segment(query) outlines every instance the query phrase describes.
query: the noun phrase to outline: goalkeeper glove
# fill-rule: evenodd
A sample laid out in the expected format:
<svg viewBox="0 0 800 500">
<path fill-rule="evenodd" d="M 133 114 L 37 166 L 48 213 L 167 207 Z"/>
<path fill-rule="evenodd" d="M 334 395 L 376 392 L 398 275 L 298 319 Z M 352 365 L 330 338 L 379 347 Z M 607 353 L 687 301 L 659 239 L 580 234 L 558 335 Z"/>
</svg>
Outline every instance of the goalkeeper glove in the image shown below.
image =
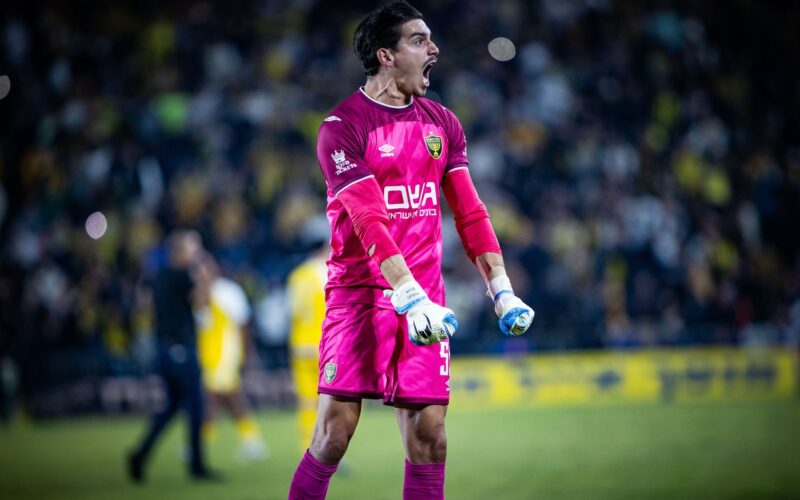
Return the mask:
<svg viewBox="0 0 800 500">
<path fill-rule="evenodd" d="M 495 307 L 495 311 L 499 319 L 498 324 L 501 330 L 505 335 L 514 336 L 523 335 L 530 326 L 535 314 L 532 308 L 525 304 L 522 300 L 515 296 L 509 278 L 505 275 L 494 278 L 490 281 L 487 295 L 493 300 Z"/>
<path fill-rule="evenodd" d="M 395 290 L 384 290 L 385 297 L 391 297 L 391 302 L 398 314 L 405 314 L 408 324 L 408 335 L 412 343 L 418 346 L 430 345 L 446 340 L 455 333 L 458 326 L 455 316 L 452 310 L 432 302 L 419 284 L 414 279 L 401 285 Z"/>
</svg>

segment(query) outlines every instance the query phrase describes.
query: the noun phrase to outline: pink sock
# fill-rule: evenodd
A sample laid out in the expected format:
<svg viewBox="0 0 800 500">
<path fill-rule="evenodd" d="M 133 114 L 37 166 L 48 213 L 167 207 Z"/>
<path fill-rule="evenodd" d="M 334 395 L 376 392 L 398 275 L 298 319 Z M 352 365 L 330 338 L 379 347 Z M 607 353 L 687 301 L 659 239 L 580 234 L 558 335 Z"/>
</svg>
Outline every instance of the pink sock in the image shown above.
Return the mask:
<svg viewBox="0 0 800 500">
<path fill-rule="evenodd" d="M 336 472 L 338 465 L 329 465 L 318 462 L 307 450 L 298 466 L 291 482 L 288 499 L 291 500 L 323 500 L 326 495 L 331 476 Z"/>
<path fill-rule="evenodd" d="M 444 500 L 445 463 L 421 464 L 413 464 L 406 458 L 405 465 L 405 474 L 403 492 L 403 500 Z"/>
</svg>

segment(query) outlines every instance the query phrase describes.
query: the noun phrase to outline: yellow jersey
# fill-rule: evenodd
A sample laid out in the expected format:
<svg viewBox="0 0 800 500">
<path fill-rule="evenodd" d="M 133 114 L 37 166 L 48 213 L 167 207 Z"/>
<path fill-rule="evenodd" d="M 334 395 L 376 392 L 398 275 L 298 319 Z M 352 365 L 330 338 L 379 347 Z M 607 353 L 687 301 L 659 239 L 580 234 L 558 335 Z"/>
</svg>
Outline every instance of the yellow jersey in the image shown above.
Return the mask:
<svg viewBox="0 0 800 500">
<path fill-rule="evenodd" d="M 199 314 L 199 325 L 198 346 L 200 362 L 206 387 L 215 392 L 226 392 L 234 390 L 238 386 L 239 373 L 244 357 L 242 327 L 249 321 L 251 310 L 243 289 L 237 283 L 225 278 L 219 278 L 211 285 L 209 306 Z"/>
<path fill-rule="evenodd" d="M 311 355 L 311 348 L 315 357 L 320 340 L 322 324 L 325 314 L 325 285 L 327 281 L 327 268 L 324 257 L 315 256 L 307 259 L 290 273 L 288 280 L 288 291 L 291 307 L 291 328 L 289 338 L 289 342 L 293 352 L 304 356 Z"/>
</svg>

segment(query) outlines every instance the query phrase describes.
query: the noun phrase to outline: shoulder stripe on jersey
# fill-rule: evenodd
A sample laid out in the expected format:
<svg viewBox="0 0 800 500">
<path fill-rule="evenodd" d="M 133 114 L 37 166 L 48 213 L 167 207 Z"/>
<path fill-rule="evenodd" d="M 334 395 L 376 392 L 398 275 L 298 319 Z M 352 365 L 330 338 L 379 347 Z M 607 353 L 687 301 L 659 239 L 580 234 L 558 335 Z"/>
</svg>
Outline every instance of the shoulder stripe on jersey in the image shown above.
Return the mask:
<svg viewBox="0 0 800 500">
<path fill-rule="evenodd" d="M 356 184 L 369 178 L 373 178 L 376 177 L 372 174 L 371 174 L 351 182 L 346 185 L 340 189 L 335 193 L 335 197 L 346 189 Z"/>
</svg>

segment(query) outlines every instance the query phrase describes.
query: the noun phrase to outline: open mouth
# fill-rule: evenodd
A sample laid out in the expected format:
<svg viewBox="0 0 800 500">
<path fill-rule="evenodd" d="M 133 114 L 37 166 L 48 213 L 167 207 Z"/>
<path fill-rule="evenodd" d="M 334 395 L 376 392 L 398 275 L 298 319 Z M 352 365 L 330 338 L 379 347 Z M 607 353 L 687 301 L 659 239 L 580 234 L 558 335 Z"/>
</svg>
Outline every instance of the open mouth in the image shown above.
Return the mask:
<svg viewBox="0 0 800 500">
<path fill-rule="evenodd" d="M 423 83 L 426 88 L 430 85 L 430 75 L 432 67 L 437 63 L 435 58 L 424 65 L 422 71 Z"/>
</svg>

